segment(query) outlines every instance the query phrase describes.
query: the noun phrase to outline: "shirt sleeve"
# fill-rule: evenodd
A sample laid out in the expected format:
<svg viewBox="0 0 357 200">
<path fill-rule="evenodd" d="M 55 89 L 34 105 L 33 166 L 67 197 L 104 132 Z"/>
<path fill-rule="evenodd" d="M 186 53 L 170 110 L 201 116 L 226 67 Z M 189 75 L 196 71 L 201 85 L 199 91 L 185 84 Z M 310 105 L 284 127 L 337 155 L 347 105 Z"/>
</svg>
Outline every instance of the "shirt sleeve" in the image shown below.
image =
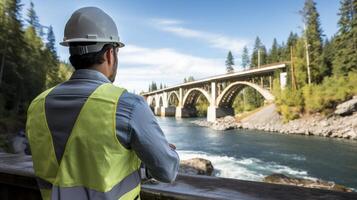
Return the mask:
<svg viewBox="0 0 357 200">
<path fill-rule="evenodd" d="M 163 182 L 173 182 L 176 178 L 179 166 L 179 157 L 175 150 L 171 149 L 165 137 L 163 132 L 151 110 L 145 101 L 142 97 L 137 97 L 135 102 L 132 106 L 131 114 L 128 118 L 127 137 L 126 139 L 128 147 L 135 151 L 137 155 L 144 164 L 148 170 L 150 175 L 156 179 Z"/>
</svg>

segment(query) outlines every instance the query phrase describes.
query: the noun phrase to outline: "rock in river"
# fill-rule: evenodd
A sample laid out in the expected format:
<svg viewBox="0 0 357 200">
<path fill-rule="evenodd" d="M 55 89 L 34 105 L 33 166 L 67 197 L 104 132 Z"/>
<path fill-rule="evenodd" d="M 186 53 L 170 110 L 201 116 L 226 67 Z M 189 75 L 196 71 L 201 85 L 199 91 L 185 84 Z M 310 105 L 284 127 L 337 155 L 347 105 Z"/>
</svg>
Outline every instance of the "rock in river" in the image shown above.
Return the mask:
<svg viewBox="0 0 357 200">
<path fill-rule="evenodd" d="M 224 116 L 226 117 L 218 118 L 217 118 L 215 122 L 210 122 L 203 120 L 196 120 L 191 122 L 199 126 L 207 127 L 211 128 L 215 130 L 223 130 L 236 129 L 241 127 L 241 124 L 232 116 Z"/>
<path fill-rule="evenodd" d="M 191 158 L 193 159 L 183 160 L 180 163 L 180 167 L 179 172 L 181 173 L 193 175 L 206 175 L 211 176 L 214 169 L 212 163 L 208 160 L 201 158 Z"/>
<path fill-rule="evenodd" d="M 264 182 L 278 184 L 291 185 L 304 187 L 313 188 L 323 189 L 337 191 L 348 192 L 352 192 L 352 190 L 344 186 L 336 184 L 335 183 L 322 180 L 313 180 L 300 178 L 290 177 L 287 176 L 282 174 L 273 174 L 264 178 Z"/>
<path fill-rule="evenodd" d="M 356 111 L 357 111 L 357 96 L 354 96 L 353 99 L 349 100 L 338 105 L 337 105 L 336 109 L 334 113 L 338 115 L 342 115 L 342 116 L 351 114 Z"/>
</svg>

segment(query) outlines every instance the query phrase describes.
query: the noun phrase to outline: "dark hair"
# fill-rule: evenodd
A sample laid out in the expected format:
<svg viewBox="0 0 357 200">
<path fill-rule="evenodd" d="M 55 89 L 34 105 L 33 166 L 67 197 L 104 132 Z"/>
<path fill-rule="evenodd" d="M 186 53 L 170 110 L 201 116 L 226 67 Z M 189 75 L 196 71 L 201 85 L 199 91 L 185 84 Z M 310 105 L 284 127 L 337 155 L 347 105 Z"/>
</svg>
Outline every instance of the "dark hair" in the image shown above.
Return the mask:
<svg viewBox="0 0 357 200">
<path fill-rule="evenodd" d="M 105 52 L 111 48 L 113 48 L 115 47 L 111 44 L 106 44 L 99 52 L 89 53 L 81 55 L 71 55 L 69 58 L 70 62 L 72 65 L 76 70 L 81 69 L 86 69 L 90 68 L 94 65 L 98 64 L 102 64 L 104 61 L 104 56 Z M 72 43 L 71 46 L 84 46 L 94 44 L 96 43 L 86 43 L 80 42 L 82 43 Z"/>
</svg>

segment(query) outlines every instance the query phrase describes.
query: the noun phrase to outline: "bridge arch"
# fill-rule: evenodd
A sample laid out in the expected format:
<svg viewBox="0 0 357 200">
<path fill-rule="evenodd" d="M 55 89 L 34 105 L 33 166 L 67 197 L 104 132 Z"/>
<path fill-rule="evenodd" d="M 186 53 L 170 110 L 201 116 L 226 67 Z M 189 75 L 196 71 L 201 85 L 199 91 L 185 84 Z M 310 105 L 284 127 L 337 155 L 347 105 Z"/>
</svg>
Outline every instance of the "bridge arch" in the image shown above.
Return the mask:
<svg viewBox="0 0 357 200">
<path fill-rule="evenodd" d="M 236 81 L 238 82 L 234 82 L 227 86 L 217 98 L 216 103 L 217 107 L 231 107 L 236 96 L 243 88 L 248 86 L 249 87 L 253 88 L 265 98 L 265 100 L 269 101 L 273 101 L 274 97 L 271 93 L 271 92 L 265 89 L 254 83 L 243 81 Z"/>
<path fill-rule="evenodd" d="M 193 88 L 189 90 L 188 90 L 185 95 L 183 99 L 183 106 L 185 107 L 195 105 L 196 102 L 198 98 L 202 93 L 210 104 L 211 104 L 211 98 L 207 91 L 203 90 L 205 89 L 197 88 Z"/>
<path fill-rule="evenodd" d="M 147 99 L 147 103 L 148 103 L 150 107 L 154 108 L 156 105 L 156 101 L 155 96 L 149 96 Z"/>
<path fill-rule="evenodd" d="M 167 100 L 170 107 L 170 102 L 171 104 L 170 100 L 176 99 L 177 101 L 177 105 L 174 106 L 178 106 L 179 102 L 180 101 L 178 92 L 174 91 L 172 91 L 168 93 L 168 99 Z"/>
<path fill-rule="evenodd" d="M 165 103 L 164 98 L 162 94 L 158 94 L 160 95 L 157 95 L 156 104 L 159 108 L 160 107 L 164 106 L 164 101 Z"/>
</svg>

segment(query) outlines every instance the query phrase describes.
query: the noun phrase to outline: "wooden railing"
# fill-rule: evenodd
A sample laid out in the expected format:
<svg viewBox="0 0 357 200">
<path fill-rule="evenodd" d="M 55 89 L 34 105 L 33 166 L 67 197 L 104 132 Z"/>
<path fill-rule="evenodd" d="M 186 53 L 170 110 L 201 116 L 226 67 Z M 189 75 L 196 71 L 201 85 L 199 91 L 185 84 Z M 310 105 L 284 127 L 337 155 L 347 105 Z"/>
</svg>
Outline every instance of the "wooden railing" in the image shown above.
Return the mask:
<svg viewBox="0 0 357 200">
<path fill-rule="evenodd" d="M 141 199 L 146 200 L 162 200 L 166 199 L 171 200 L 188 200 L 211 199 L 258 200 L 266 199 L 273 200 L 301 200 L 305 199 L 324 200 L 346 200 L 357 199 L 357 193 L 348 193 L 298 187 L 272 184 L 214 177 L 202 176 L 197 176 L 179 175 L 174 183 L 170 184 L 166 183 L 146 183 L 142 184 Z M 0 200 L 34 200 L 41 199 L 40 193 L 33 173 L 31 156 L 27 156 L 11 154 L 0 153 Z"/>
</svg>

